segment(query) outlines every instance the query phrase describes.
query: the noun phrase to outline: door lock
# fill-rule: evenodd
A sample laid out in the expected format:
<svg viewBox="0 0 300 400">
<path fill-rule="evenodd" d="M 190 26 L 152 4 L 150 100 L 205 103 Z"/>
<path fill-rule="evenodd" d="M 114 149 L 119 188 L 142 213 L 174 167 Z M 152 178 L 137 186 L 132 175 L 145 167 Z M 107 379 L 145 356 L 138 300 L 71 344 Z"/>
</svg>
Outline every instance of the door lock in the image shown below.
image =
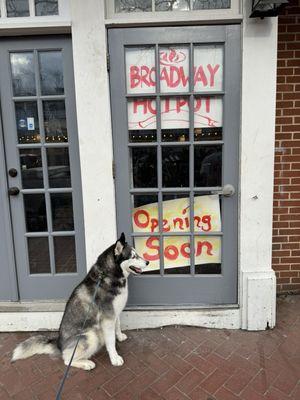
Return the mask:
<svg viewBox="0 0 300 400">
<path fill-rule="evenodd" d="M 10 187 L 8 190 L 8 194 L 11 196 L 15 196 L 19 194 L 20 193 L 20 189 L 17 187 Z"/>
<path fill-rule="evenodd" d="M 230 184 L 225 184 L 221 190 L 211 191 L 211 194 L 216 194 L 221 195 L 225 197 L 230 197 L 234 195 L 235 194 L 235 190 L 234 186 Z"/>
</svg>

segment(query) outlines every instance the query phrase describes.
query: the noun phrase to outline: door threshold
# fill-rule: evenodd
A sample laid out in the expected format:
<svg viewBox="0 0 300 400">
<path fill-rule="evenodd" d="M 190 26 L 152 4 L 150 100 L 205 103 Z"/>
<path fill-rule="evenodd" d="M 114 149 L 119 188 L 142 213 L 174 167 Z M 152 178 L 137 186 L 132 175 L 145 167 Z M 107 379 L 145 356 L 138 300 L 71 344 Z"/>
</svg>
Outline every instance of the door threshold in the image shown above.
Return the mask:
<svg viewBox="0 0 300 400">
<path fill-rule="evenodd" d="M 239 304 L 229 304 L 217 305 L 211 304 L 213 305 L 201 304 L 187 304 L 183 305 L 169 305 L 135 306 L 127 305 L 124 311 L 152 311 L 183 310 L 207 310 L 211 311 L 213 310 L 232 309 L 236 309 L 240 308 Z"/>
<path fill-rule="evenodd" d="M 0 312 L 63 312 L 67 301 L 57 300 L 51 300 L 47 301 L 41 300 L 35 301 L 26 301 L 12 302 L 14 301 L 8 302 L 0 302 Z"/>
</svg>

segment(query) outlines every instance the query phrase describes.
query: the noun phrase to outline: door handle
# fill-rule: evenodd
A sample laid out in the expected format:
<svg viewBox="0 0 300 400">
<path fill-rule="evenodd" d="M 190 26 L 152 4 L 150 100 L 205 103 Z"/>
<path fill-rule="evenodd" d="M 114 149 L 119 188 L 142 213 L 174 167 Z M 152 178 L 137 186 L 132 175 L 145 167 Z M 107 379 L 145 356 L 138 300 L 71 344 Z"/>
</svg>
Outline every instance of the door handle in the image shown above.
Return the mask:
<svg viewBox="0 0 300 400">
<path fill-rule="evenodd" d="M 17 187 L 10 187 L 8 190 L 8 194 L 11 196 L 15 196 L 19 194 L 20 193 L 20 189 Z"/>
<path fill-rule="evenodd" d="M 235 190 L 234 186 L 230 184 L 225 184 L 221 190 L 211 191 L 211 194 L 216 194 L 221 195 L 225 197 L 230 197 L 234 195 L 235 194 Z"/>
</svg>

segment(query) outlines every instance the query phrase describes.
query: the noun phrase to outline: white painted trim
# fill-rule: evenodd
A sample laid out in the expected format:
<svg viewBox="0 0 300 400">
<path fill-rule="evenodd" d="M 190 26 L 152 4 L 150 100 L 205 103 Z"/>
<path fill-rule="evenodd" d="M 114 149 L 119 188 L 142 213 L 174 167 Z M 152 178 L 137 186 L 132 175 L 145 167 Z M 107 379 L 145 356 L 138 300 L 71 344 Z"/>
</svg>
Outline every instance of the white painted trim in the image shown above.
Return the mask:
<svg viewBox="0 0 300 400">
<path fill-rule="evenodd" d="M 240 329 L 240 311 L 237 309 L 213 310 L 168 310 L 146 311 L 124 311 L 121 316 L 121 326 L 125 330 L 148 328 L 153 328 L 170 325 L 186 325 L 210 328 L 229 329 Z M 62 316 L 62 312 L 6 312 L 0 314 L 0 332 L 19 331 L 37 331 L 58 330 Z"/>
</svg>

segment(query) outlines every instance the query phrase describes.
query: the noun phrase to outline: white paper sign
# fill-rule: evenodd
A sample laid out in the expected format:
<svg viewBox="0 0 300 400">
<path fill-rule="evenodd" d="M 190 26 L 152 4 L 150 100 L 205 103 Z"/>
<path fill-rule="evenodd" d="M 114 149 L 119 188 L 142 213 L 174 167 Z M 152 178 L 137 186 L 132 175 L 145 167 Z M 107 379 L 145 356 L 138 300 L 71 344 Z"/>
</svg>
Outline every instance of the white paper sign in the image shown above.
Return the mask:
<svg viewBox="0 0 300 400">
<path fill-rule="evenodd" d="M 27 117 L 27 130 L 31 131 L 35 130 L 35 126 L 34 117 Z"/>
</svg>

